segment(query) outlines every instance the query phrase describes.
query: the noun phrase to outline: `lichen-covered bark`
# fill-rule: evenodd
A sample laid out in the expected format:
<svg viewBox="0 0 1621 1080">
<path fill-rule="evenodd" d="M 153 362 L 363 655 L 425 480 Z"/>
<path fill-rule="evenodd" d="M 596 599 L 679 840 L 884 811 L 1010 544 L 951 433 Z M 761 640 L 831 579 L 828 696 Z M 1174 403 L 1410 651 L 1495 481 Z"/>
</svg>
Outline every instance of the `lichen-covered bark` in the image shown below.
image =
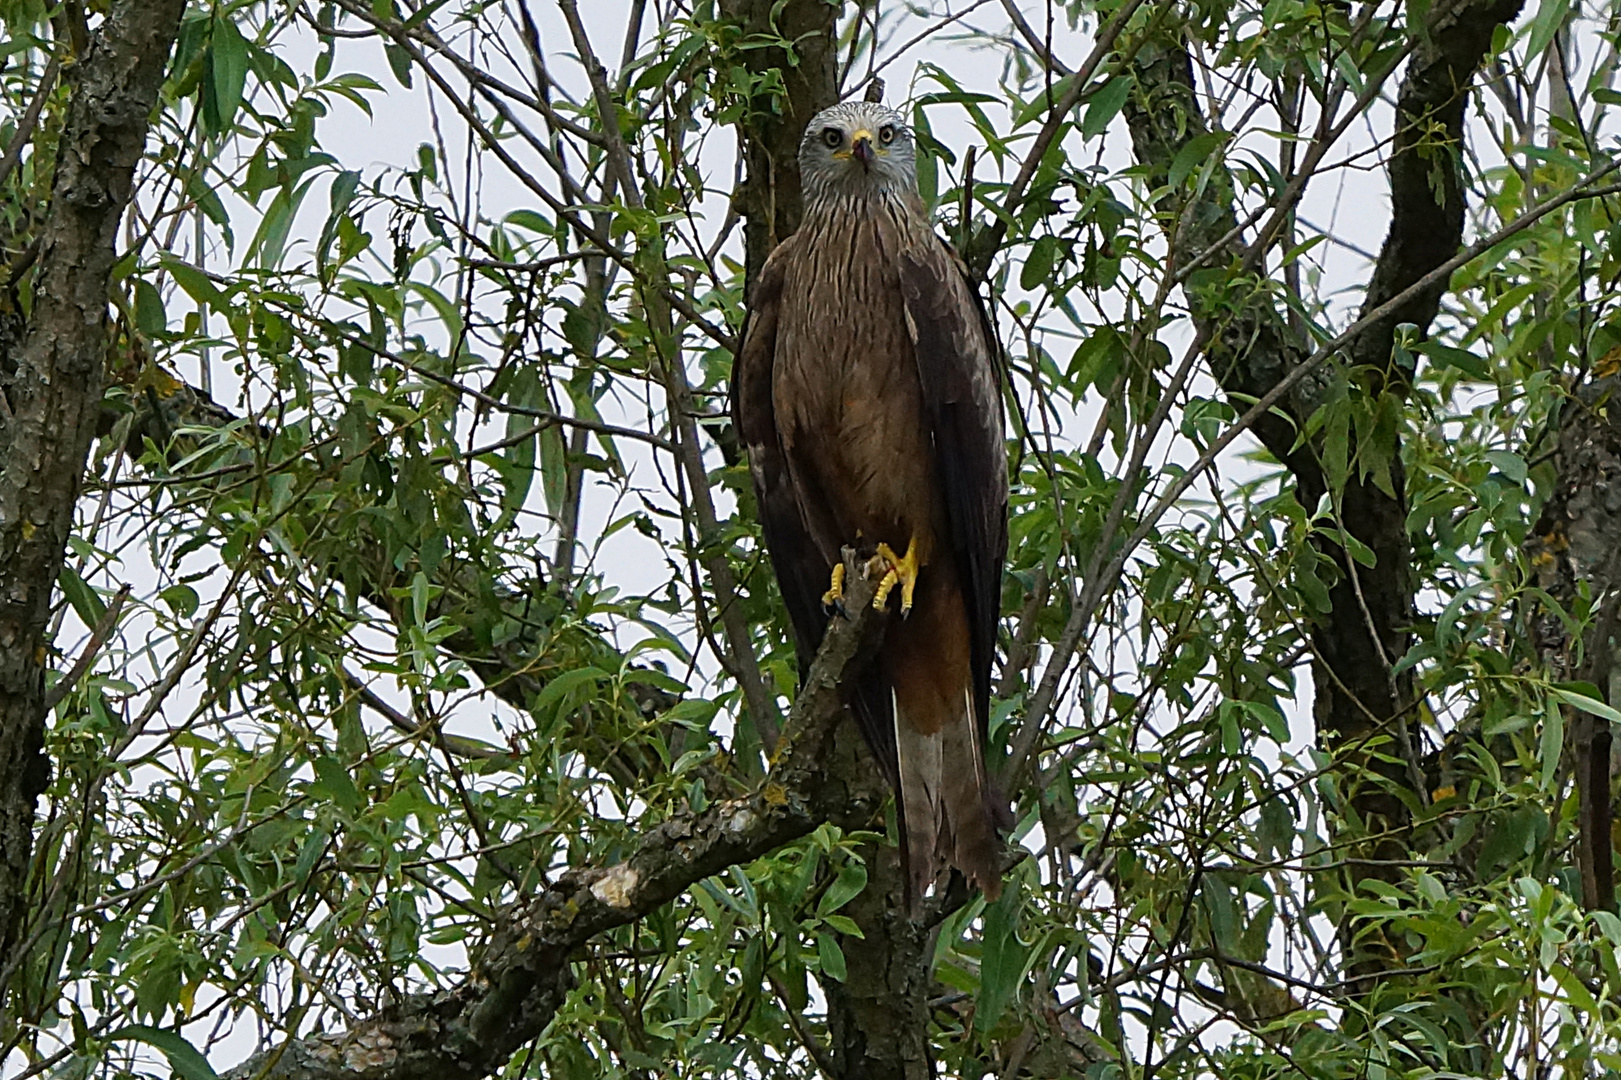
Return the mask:
<svg viewBox="0 0 1621 1080">
<path fill-rule="evenodd" d="M 871 660 L 883 620 L 871 610 L 872 587 L 852 565 L 848 597 L 851 619 L 834 619 L 791 712 L 777 764 L 758 790 L 747 797 L 713 803 L 703 812 L 671 818 L 648 832 L 626 859 L 614 866 L 572 869 L 551 886 L 506 910 L 472 971 L 456 986 L 440 993 L 413 995 L 348 1029 L 291 1041 L 252 1057 L 228 1074 L 227 1080 L 475 1080 L 499 1070 L 520 1047 L 541 1034 L 574 983 L 571 962 L 578 949 L 597 934 L 637 921 L 708 876 L 760 857 L 830 820 L 850 829 L 870 823 L 888 792 L 874 770 L 850 770 L 860 736 L 847 722 L 840 688 L 846 673 Z"/>
<path fill-rule="evenodd" d="M 0 387 L 0 962 L 9 960 L 19 922 L 32 839 L 36 799 L 46 788 L 50 766 L 43 753 L 47 621 L 89 449 L 97 424 L 102 393 L 109 275 L 114 262 L 118 227 L 131 196 L 135 168 L 143 153 L 150 119 L 185 4 L 183 0 L 124 0 L 112 6 L 78 62 L 63 73 L 73 87 L 52 181 L 50 202 L 40 227 L 33 309 L 21 351 L 0 364 L 7 377 Z"/>
<path fill-rule="evenodd" d="M 1333 494 L 1341 524 L 1374 555 L 1373 567 L 1358 565 L 1333 539 L 1320 539 L 1318 549 L 1334 563 L 1328 610 L 1317 615 L 1311 628 L 1318 741 L 1351 767 L 1347 775 L 1371 774 L 1377 779 L 1352 787 L 1349 806 L 1365 832 L 1384 835 L 1370 854 L 1382 859 L 1402 858 L 1409 815 L 1395 788 L 1412 788 L 1419 768 L 1405 732 L 1415 696 L 1410 679 L 1392 671 L 1409 646 L 1414 601 L 1404 479 L 1396 435 L 1385 445 L 1367 448 L 1389 463 L 1388 486 L 1353 467 L 1341 488 L 1332 492 L 1321 440 L 1296 445 L 1297 434 L 1316 410 L 1340 394 L 1402 394 L 1409 376 L 1390 361 L 1396 325 L 1410 322 L 1422 334 L 1435 316 L 1446 285 L 1442 281 L 1361 332 L 1339 364 L 1301 382 L 1288 395 L 1280 414 L 1262 418 L 1253 431 L 1293 475 L 1299 504 L 1314 512 L 1325 494 Z M 1432 7 L 1402 80 L 1390 167 L 1392 223 L 1366 291 L 1363 311 L 1372 312 L 1456 254 L 1461 246 L 1465 207 L 1458 167 L 1468 93 L 1496 27 L 1518 16 L 1520 0 L 1455 0 Z M 1309 355 L 1312 345 L 1293 334 L 1282 311 L 1258 288 L 1246 296 L 1243 281 L 1209 284 L 1219 269 L 1187 283 L 1195 318 L 1209 335 L 1210 366 L 1226 392 L 1245 402 L 1266 394 Z M 1126 110 L 1137 159 L 1162 184 L 1178 151 L 1209 128 L 1195 94 L 1192 63 L 1175 30 L 1141 45 L 1132 62 L 1138 88 Z M 1194 204 L 1172 196 L 1161 208 L 1171 236 L 1174 266 L 1188 266 L 1219 246 L 1238 225 L 1231 179 L 1219 169 Z M 1204 266 L 1222 268 L 1242 257 L 1247 239 L 1241 236 Z M 1362 378 L 1356 387 L 1347 383 L 1345 372 L 1354 367 Z M 1354 462 L 1358 449 L 1353 434 L 1346 456 Z"/>
</svg>

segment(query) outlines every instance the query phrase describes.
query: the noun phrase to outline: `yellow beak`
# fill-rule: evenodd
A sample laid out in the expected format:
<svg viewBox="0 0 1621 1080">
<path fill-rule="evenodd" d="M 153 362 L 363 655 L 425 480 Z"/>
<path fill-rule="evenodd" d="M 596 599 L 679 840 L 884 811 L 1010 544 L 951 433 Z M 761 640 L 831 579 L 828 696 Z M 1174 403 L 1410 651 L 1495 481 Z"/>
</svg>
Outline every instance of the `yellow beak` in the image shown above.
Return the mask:
<svg viewBox="0 0 1621 1080">
<path fill-rule="evenodd" d="M 865 129 L 859 129 L 852 134 L 851 153 L 862 164 L 865 169 L 869 169 L 874 159 L 873 136 L 871 132 Z"/>
</svg>

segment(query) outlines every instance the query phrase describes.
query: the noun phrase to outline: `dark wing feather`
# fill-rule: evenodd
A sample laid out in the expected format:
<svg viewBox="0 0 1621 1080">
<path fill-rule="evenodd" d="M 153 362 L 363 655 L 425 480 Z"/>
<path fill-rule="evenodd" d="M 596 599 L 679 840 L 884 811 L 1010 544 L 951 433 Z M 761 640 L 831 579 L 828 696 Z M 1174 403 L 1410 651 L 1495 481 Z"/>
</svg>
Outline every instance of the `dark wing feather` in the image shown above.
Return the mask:
<svg viewBox="0 0 1621 1080">
<path fill-rule="evenodd" d="M 773 376 L 777 339 L 777 317 L 783 289 L 785 263 L 797 254 L 792 237 L 771 253 L 754 285 L 740 346 L 734 362 L 731 384 L 733 420 L 747 450 L 762 530 L 793 630 L 801 678 L 805 677 L 825 632 L 828 617 L 820 604 L 832 570 L 816 548 L 804 517 L 805 509 L 792 480 L 776 426 Z M 850 703 L 861 731 L 892 785 L 898 781 L 898 770 L 890 693 L 875 664 L 856 679 Z"/>
<path fill-rule="evenodd" d="M 753 288 L 741 345 L 735 358 L 731 383 L 733 418 L 747 451 L 764 537 L 790 618 L 799 654 L 802 675 L 807 669 L 827 625 L 820 601 L 829 575 L 807 532 L 775 423 L 773 377 L 778 311 L 784 279 L 783 264 L 790 251 L 781 245 L 766 262 Z"/>
<path fill-rule="evenodd" d="M 944 242 L 931 235 L 926 243 L 908 248 L 900 254 L 900 276 L 909 329 L 914 342 L 921 385 L 933 432 L 935 461 L 949 516 L 954 551 L 968 609 L 976 718 L 984 747 L 988 726 L 990 678 L 1000 612 L 1000 593 L 1007 546 L 1007 470 L 998 354 L 989 322 L 959 260 Z"/>
</svg>

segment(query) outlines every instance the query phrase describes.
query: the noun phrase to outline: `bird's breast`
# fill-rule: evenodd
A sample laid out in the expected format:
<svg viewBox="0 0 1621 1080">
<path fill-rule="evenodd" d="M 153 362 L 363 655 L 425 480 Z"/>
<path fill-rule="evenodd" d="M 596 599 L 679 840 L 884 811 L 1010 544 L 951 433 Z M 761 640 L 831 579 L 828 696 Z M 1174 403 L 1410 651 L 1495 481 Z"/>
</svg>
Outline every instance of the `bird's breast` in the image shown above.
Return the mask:
<svg viewBox="0 0 1621 1080">
<path fill-rule="evenodd" d="M 898 242 L 881 221 L 854 220 L 844 228 L 824 228 L 806 238 L 804 254 L 786 274 L 779 316 L 773 391 L 779 431 L 792 466 L 827 494 L 845 529 L 901 545 L 931 517 L 935 502 L 932 441 L 897 269 Z"/>
</svg>

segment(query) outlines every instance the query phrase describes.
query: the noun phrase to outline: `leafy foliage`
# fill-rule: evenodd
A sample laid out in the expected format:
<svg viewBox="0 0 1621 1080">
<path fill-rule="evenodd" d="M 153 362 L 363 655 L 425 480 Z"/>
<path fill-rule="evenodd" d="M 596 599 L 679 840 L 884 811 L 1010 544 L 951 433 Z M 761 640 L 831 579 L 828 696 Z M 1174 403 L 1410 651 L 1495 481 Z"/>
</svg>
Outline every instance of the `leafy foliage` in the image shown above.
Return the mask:
<svg viewBox="0 0 1621 1080">
<path fill-rule="evenodd" d="M 599 12 L 582 23 L 608 67 L 599 89 L 566 22 L 521 2 L 215 0 L 187 14 L 152 137 L 111 302 L 116 334 L 102 429 L 61 591 L 48 748 L 55 770 L 38 822 L 30 913 L 0 1030 L 11 1074 L 211 1076 L 260 1043 L 332 1029 L 458 980 L 503 910 L 573 867 L 611 866 L 658 823 L 757 787 L 796 672 L 725 402 L 746 277 L 733 199 L 734 145 L 783 112 L 783 73 L 754 61 L 795 39 L 748 33 L 713 2 L 637 4 L 619 66 Z M 1543 622 L 1588 642 L 1603 597 L 1551 588 L 1533 525 L 1562 478 L 1554 451 L 1577 384 L 1616 372 L 1621 226 L 1609 188 L 1547 212 L 1455 272 L 1434 325 L 1399 329 L 1388 358 L 1325 363 L 1292 436 L 1330 490 L 1305 506 L 1281 456 L 1237 431 L 1255 398 L 1226 391 L 1208 346 L 1264 301 L 1312 351 L 1351 325 L 1384 224 L 1379 180 L 1392 119 L 1379 100 L 1427 33 L 1428 5 L 1079 0 L 955 15 L 897 4 L 846 5 L 837 34 L 845 90 L 891 59 L 927 156 L 922 182 L 944 232 L 984 265 L 1007 356 L 1014 470 L 1005 628 L 989 754 L 1008 782 L 1026 851 L 1000 902 L 945 911 L 929 959 L 929 1040 L 949 1075 L 1415 1077 L 1621 1071 L 1621 918 L 1580 908 L 1569 726 L 1579 714 L 1615 721 L 1606 672 L 1582 679 L 1539 644 Z M 512 1076 L 814 1076 L 838 989 L 884 951 L 852 912 L 894 843 L 880 818 L 866 831 L 834 826 L 707 880 L 574 959 L 577 986 Z M 1466 241 L 1485 237 L 1611 167 L 1615 14 L 1551 1 L 1492 40 L 1460 150 L 1470 213 Z M 1346 573 L 1389 574 L 1344 509 L 1347 484 L 1374 488 L 1404 505 L 1411 645 L 1387 673 L 1413 682 L 1412 709 L 1352 743 L 1313 730 L 1313 637 Z M 30 257 L 72 77 L 56 7 L 8 0 L 0 143 L 25 149 L 0 198 L 6 306 L 27 317 Z M 1251 230 L 1282 204 L 1301 158 L 1337 123 L 1302 206 L 1286 206 L 1270 257 L 1180 265 L 1176 234 L 1224 199 Z M 1170 27 L 1189 42 L 1204 116 L 1197 123 L 1145 76 Z M 1168 115 L 1184 141 L 1159 161 L 1132 144 L 1132 109 Z M 1405 810 L 1398 861 L 1359 799 L 1373 789 Z M 962 76 L 950 36 L 1002 58 L 994 84 Z M 1086 78 L 1075 69 L 1117 15 L 1120 36 Z M 391 160 L 351 135 L 377 116 Z"/>
</svg>

